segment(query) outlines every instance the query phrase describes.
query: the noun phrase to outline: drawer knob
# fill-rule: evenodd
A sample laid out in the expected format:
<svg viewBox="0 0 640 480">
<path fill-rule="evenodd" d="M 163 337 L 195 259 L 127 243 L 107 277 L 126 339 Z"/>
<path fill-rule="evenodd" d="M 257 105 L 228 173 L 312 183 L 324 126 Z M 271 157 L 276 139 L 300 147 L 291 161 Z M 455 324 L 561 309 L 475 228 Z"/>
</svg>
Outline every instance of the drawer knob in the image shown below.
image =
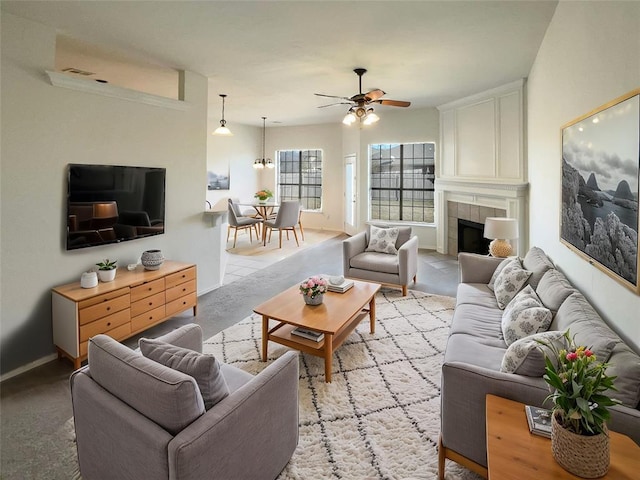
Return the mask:
<svg viewBox="0 0 640 480">
<path fill-rule="evenodd" d="M 185 301 L 183 301 L 183 305 L 186 305 L 187 302 Z"/>
<path fill-rule="evenodd" d="M 187 291 L 186 290 L 186 288 L 183 288 L 183 292 Z"/>
<path fill-rule="evenodd" d="M 151 316 L 150 315 L 149 320 L 152 320 L 153 318 L 153 316 Z"/>
<path fill-rule="evenodd" d="M 153 302 L 149 302 L 149 306 L 152 306 L 153 304 Z"/>
<path fill-rule="evenodd" d="M 110 311 L 111 307 L 107 307 L 106 310 L 109 311 Z"/>
<path fill-rule="evenodd" d="M 149 287 L 148 290 L 151 291 L 152 291 L 152 287 Z"/>
<path fill-rule="evenodd" d="M 185 276 L 183 273 L 182 278 L 186 278 L 186 274 Z"/>
<path fill-rule="evenodd" d="M 109 322 L 108 321 L 107 326 L 111 326 L 111 322 Z"/>
</svg>

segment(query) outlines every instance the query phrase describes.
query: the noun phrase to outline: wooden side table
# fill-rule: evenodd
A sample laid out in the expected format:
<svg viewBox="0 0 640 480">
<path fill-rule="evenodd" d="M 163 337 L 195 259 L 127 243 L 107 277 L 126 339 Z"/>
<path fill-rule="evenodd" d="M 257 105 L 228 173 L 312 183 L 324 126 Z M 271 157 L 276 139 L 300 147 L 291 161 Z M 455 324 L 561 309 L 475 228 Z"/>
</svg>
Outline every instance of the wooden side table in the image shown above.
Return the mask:
<svg viewBox="0 0 640 480">
<path fill-rule="evenodd" d="M 581 480 L 565 470 L 553 459 L 550 439 L 530 433 L 523 404 L 492 395 L 486 395 L 486 427 L 488 472 L 489 480 L 527 480 L 552 479 L 556 480 L 569 479 Z M 640 471 L 640 447 L 627 436 L 614 432 L 610 432 L 610 467 L 608 473 L 601 479 L 636 480 Z"/>
</svg>

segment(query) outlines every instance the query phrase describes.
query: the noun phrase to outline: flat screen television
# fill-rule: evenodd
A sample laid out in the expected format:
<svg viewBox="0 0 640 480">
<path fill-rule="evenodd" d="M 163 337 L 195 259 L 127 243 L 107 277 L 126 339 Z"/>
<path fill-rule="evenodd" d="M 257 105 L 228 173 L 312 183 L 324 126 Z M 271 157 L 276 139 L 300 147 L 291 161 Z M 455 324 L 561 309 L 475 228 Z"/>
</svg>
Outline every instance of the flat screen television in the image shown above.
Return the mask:
<svg viewBox="0 0 640 480">
<path fill-rule="evenodd" d="M 165 205 L 165 184 L 166 168 L 104 165 L 69 164 L 68 169 L 66 248 L 70 250 L 143 238 L 164 233 Z"/>
</svg>

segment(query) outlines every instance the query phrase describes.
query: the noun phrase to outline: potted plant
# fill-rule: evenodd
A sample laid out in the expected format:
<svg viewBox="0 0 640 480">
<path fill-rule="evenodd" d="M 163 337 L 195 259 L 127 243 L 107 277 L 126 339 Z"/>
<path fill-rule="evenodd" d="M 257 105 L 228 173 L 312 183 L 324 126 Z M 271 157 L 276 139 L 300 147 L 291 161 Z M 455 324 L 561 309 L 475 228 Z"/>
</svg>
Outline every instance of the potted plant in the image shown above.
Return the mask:
<svg viewBox="0 0 640 480">
<path fill-rule="evenodd" d="M 260 202 L 266 202 L 268 199 L 273 197 L 273 193 L 269 190 L 267 189 L 263 189 L 255 193 L 254 197 L 259 199 Z"/>
<path fill-rule="evenodd" d="M 105 259 L 103 262 L 95 263 L 98 267 L 98 276 L 101 282 L 106 282 L 113 281 L 115 277 L 116 273 L 117 266 L 116 265 L 117 261 L 110 261 L 109 259 Z"/>
<path fill-rule="evenodd" d="M 320 305 L 323 301 L 323 296 L 327 289 L 327 281 L 323 277 L 317 276 L 308 278 L 300 284 L 299 288 L 306 304 L 311 305 Z"/>
<path fill-rule="evenodd" d="M 605 394 L 610 390 L 616 390 L 613 383 L 616 377 L 606 375 L 606 369 L 611 365 L 599 362 L 592 350 L 583 346 L 576 346 L 568 330 L 563 334 L 561 346 L 550 342 L 539 342 L 552 352 L 551 359 L 545 352 L 545 373 L 544 378 L 552 392 L 544 401 L 552 400 L 552 450 L 554 458 L 565 470 L 584 478 L 597 478 L 605 474 L 609 467 L 609 438 L 606 423 L 610 416 L 608 407 L 621 403 Z"/>
</svg>

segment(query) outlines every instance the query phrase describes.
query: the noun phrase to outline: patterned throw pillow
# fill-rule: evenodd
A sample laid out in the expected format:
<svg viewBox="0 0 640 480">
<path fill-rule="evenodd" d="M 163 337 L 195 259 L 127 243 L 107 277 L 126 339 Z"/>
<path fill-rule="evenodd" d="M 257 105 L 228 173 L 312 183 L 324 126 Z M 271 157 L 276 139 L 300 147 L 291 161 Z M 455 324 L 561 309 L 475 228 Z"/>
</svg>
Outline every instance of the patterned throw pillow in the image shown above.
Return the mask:
<svg viewBox="0 0 640 480">
<path fill-rule="evenodd" d="M 397 255 L 398 251 L 395 246 L 399 233 L 399 228 L 395 227 L 381 228 L 370 225 L 370 236 L 369 243 L 365 251 L 371 251 Z"/>
<path fill-rule="evenodd" d="M 544 354 L 552 359 L 553 354 L 549 348 L 537 342 L 539 340 L 554 345 L 559 349 L 563 344 L 563 338 L 564 332 L 558 331 L 548 331 L 535 334 L 518 340 L 511 344 L 503 356 L 501 367 L 501 371 L 507 373 L 512 373 L 535 377 L 541 377 L 545 372 Z"/>
<path fill-rule="evenodd" d="M 499 308 L 504 309 L 507 305 L 522 288 L 526 283 L 531 273 L 523 269 L 519 259 L 516 257 L 502 269 L 494 284 L 494 292 Z"/>
<path fill-rule="evenodd" d="M 502 331 L 506 344 L 510 345 L 519 339 L 533 335 L 537 333 L 546 331 L 551 323 L 552 315 L 550 310 L 544 307 L 531 286 L 527 285 L 524 289 L 517 294 L 506 307 L 502 316 Z"/>
<path fill-rule="evenodd" d="M 513 262 L 520 262 L 520 259 L 517 257 L 508 257 L 503 260 L 497 267 L 493 273 L 489 283 L 487 286 L 489 289 L 493 291 L 496 280 L 499 275 L 506 266 Z M 517 264 L 521 266 L 521 263 Z"/>
<path fill-rule="evenodd" d="M 139 343 L 140 351 L 146 357 L 168 367 L 188 375 L 194 378 L 199 388 L 207 410 L 230 394 L 229 388 L 221 371 L 219 362 L 214 356 L 199 353 L 195 351 L 180 347 L 155 339 L 140 338 Z"/>
</svg>

